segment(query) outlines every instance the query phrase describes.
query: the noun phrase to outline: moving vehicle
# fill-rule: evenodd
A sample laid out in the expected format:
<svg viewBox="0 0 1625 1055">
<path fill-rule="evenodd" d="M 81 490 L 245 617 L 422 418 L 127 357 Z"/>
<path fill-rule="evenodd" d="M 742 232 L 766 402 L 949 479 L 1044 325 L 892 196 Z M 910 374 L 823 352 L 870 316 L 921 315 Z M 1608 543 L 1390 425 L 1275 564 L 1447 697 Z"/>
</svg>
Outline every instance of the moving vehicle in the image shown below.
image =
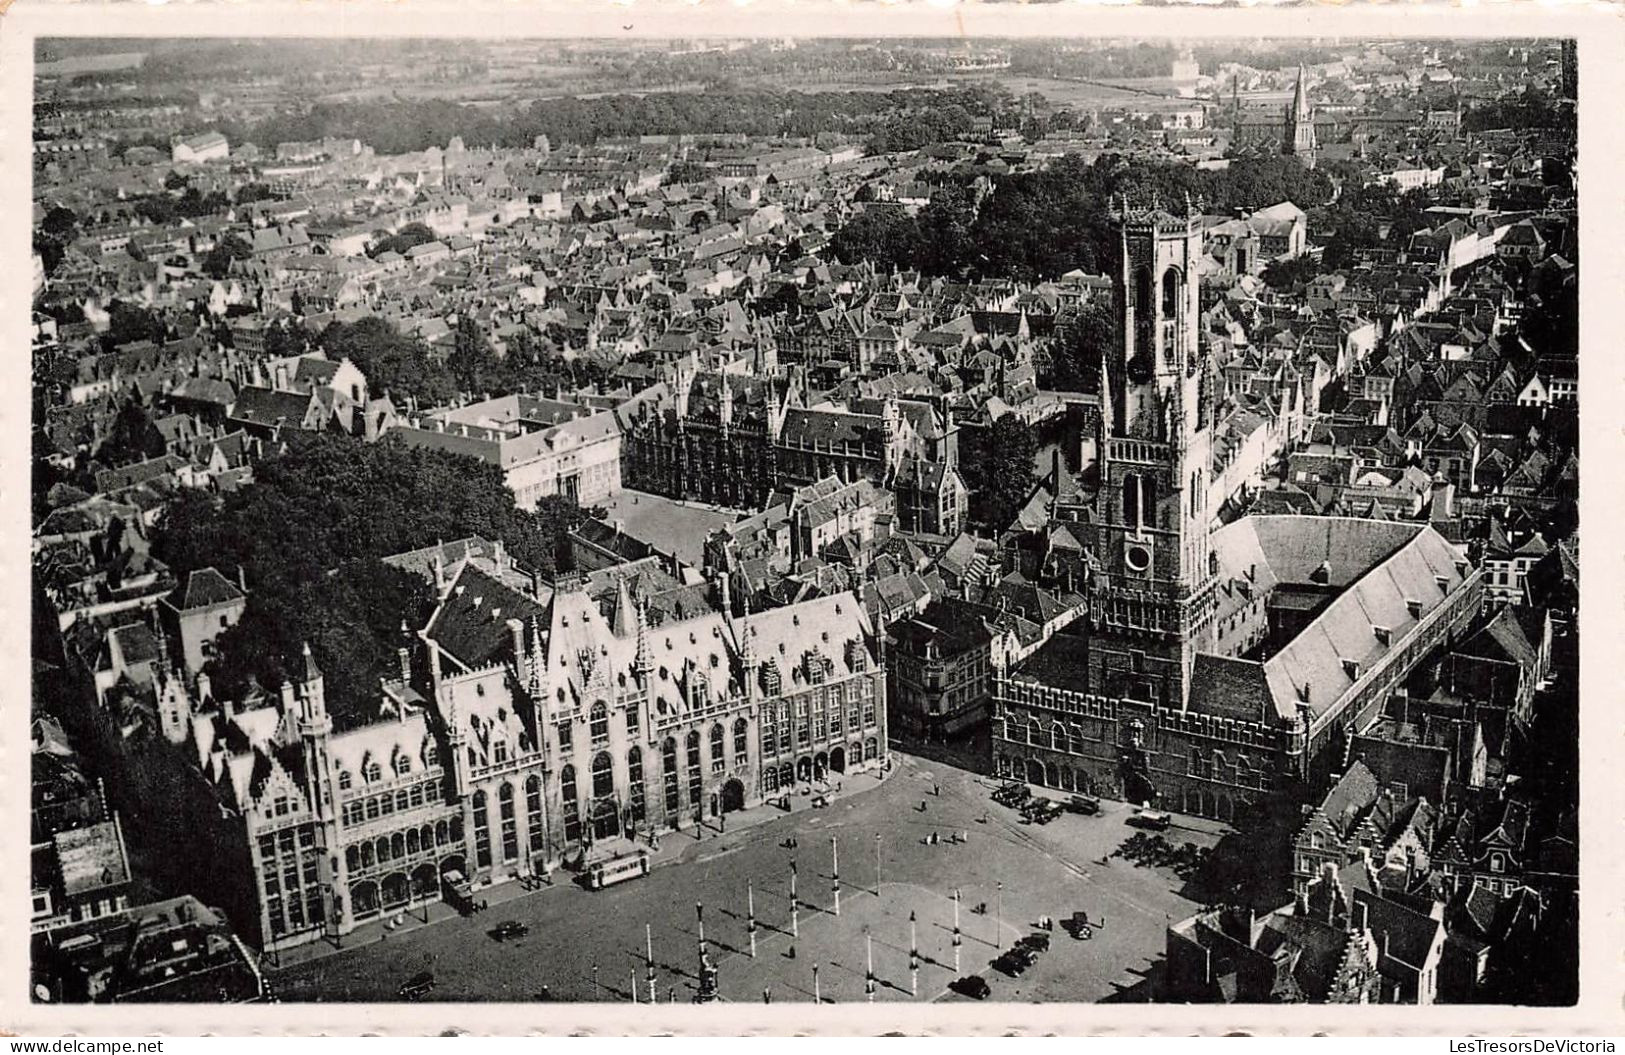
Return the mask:
<svg viewBox="0 0 1625 1055">
<path fill-rule="evenodd" d="M 449 869 L 441 875 L 445 901 L 465 916 L 473 914 L 477 910 L 472 895 L 472 885 L 463 873 L 455 869 Z"/>
<path fill-rule="evenodd" d="M 991 991 L 987 982 L 979 975 L 972 975 L 959 978 L 950 984 L 949 988 L 963 995 L 976 1000 L 984 1000 L 990 995 Z"/>
<path fill-rule="evenodd" d="M 398 993 L 401 998 L 409 1000 L 419 1000 L 428 995 L 433 989 L 435 985 L 435 979 L 433 974 L 429 972 L 421 972 L 410 979 L 400 987 Z"/>
<path fill-rule="evenodd" d="M 491 937 L 499 941 L 523 937 L 529 933 L 528 925 L 518 921 L 509 920 L 498 923 L 489 933 Z"/>
<path fill-rule="evenodd" d="M 1129 821 L 1139 827 L 1155 830 L 1165 830 L 1171 825 L 1171 815 L 1164 812 L 1146 808 L 1136 809 Z"/>
<path fill-rule="evenodd" d="M 648 853 L 641 852 L 624 856 L 592 865 L 588 873 L 588 885 L 590 889 L 597 890 L 646 875 L 650 869 Z"/>
<path fill-rule="evenodd" d="M 1086 815 L 1094 815 L 1100 813 L 1100 803 L 1098 799 L 1079 795 L 1071 795 L 1067 801 L 1064 808 L 1069 812 Z"/>
</svg>

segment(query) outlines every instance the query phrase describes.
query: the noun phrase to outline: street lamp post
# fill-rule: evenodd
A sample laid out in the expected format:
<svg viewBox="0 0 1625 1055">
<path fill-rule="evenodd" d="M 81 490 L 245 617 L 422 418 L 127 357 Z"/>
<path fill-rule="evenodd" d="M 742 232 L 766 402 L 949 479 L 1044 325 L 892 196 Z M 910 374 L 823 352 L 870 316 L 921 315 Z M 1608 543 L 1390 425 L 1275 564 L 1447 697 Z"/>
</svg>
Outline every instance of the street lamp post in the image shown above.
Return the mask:
<svg viewBox="0 0 1625 1055">
<path fill-rule="evenodd" d="M 917 940 L 917 922 L 916 913 L 911 910 L 910 919 L 910 957 L 911 989 L 912 993 L 916 998 L 918 994 L 918 982 L 919 956 Z"/>
<path fill-rule="evenodd" d="M 961 975 L 961 949 L 962 941 L 960 919 L 961 891 L 956 888 L 953 895 L 954 907 L 954 921 L 952 941 L 954 960 L 954 972 L 956 979 Z"/>
<path fill-rule="evenodd" d="M 876 980 L 873 969 L 872 940 L 872 935 L 866 933 L 866 947 L 867 959 L 865 989 L 868 1001 L 873 1003 L 876 989 Z"/>
<path fill-rule="evenodd" d="M 838 842 L 836 837 L 831 835 L 832 865 L 833 913 L 838 917 L 840 913 L 840 887 L 838 857 Z"/>
<path fill-rule="evenodd" d="M 650 1003 L 653 1004 L 658 1002 L 655 966 L 652 954 L 652 926 L 646 922 L 646 979 L 650 995 Z"/>
<path fill-rule="evenodd" d="M 630 981 L 631 1002 L 635 1004 L 638 1003 L 638 992 L 637 973 L 635 967 L 629 969 Z"/>
<path fill-rule="evenodd" d="M 819 978 L 819 965 L 815 963 L 812 967 L 812 975 L 814 991 L 815 1004 L 821 1004 L 821 990 Z"/>
<path fill-rule="evenodd" d="M 876 884 L 874 889 L 878 898 L 881 893 L 881 854 L 882 836 L 878 831 L 875 835 Z"/>
<path fill-rule="evenodd" d="M 592 965 L 592 974 L 594 990 L 594 1002 L 599 1002 L 601 998 L 601 992 L 599 980 L 599 968 L 597 964 Z"/>
<path fill-rule="evenodd" d="M 791 863 L 790 884 L 790 896 L 792 911 L 792 937 L 799 937 L 799 932 L 798 920 L 799 916 L 799 903 L 796 884 L 797 876 L 796 862 L 792 859 Z"/>
<path fill-rule="evenodd" d="M 718 999 L 717 968 L 710 962 L 704 931 L 703 903 L 696 902 L 698 926 L 699 956 L 699 988 L 694 999 L 694 1003 L 708 1003 Z"/>
<path fill-rule="evenodd" d="M 749 953 L 752 958 L 756 958 L 756 940 L 757 926 L 754 911 L 753 884 L 747 883 L 747 905 L 748 921 L 747 926 L 749 941 Z"/>
<path fill-rule="evenodd" d="M 996 912 L 996 945 L 1002 945 L 1002 882 L 997 883 Z"/>
</svg>

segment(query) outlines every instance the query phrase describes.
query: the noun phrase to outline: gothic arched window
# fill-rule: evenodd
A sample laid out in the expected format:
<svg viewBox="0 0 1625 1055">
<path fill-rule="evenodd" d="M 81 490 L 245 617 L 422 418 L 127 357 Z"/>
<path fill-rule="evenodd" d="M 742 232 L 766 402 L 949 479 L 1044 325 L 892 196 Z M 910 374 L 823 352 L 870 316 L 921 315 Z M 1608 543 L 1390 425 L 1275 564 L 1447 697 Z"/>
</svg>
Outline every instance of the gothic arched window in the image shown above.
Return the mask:
<svg viewBox="0 0 1625 1055">
<path fill-rule="evenodd" d="M 592 794 L 595 799 L 612 799 L 614 795 L 613 765 L 610 756 L 606 753 L 599 753 L 592 761 Z"/>
<path fill-rule="evenodd" d="M 1164 274 L 1162 280 L 1162 291 L 1161 312 L 1165 320 L 1171 321 L 1180 317 L 1180 293 L 1183 285 L 1182 276 L 1178 268 L 1170 267 Z"/>
</svg>

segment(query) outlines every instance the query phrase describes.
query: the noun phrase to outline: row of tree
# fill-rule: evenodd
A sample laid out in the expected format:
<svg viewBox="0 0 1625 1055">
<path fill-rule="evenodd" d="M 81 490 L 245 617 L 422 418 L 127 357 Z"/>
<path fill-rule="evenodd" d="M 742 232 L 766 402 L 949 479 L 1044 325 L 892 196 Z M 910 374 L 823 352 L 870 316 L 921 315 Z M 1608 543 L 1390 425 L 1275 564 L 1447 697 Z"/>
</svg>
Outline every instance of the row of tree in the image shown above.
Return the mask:
<svg viewBox="0 0 1625 1055">
<path fill-rule="evenodd" d="M 939 90 L 916 89 L 892 92 L 808 92 L 755 89 L 539 100 L 518 109 L 491 111 L 442 100 L 325 102 L 251 121 L 229 121 L 210 125 L 235 142 L 274 143 L 337 137 L 360 139 L 385 155 L 416 152 L 460 138 L 470 147 L 527 147 L 544 134 L 553 145 L 589 145 L 602 138 L 660 134 L 707 134 L 744 133 L 756 136 L 807 136 L 831 132 L 876 136 L 884 149 L 914 149 L 925 133 L 941 139 L 967 132 L 972 116 L 990 114 L 1003 94 L 979 86 Z"/>
</svg>

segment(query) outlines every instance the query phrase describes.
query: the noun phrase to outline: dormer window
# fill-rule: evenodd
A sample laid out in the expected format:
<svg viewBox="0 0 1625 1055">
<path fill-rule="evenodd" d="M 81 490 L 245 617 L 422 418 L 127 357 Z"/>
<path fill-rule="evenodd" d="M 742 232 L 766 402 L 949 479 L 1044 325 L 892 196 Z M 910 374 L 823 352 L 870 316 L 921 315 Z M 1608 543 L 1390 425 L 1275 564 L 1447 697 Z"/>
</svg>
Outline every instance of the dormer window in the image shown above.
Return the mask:
<svg viewBox="0 0 1625 1055">
<path fill-rule="evenodd" d="M 397 775 L 403 776 L 407 774 L 411 771 L 411 765 L 409 757 L 404 754 L 401 754 L 396 757 L 394 764 L 394 768 Z"/>
<path fill-rule="evenodd" d="M 1406 599 L 1405 603 L 1409 616 L 1413 619 L 1420 619 L 1422 612 L 1422 604 L 1420 600 L 1412 599 Z"/>
<path fill-rule="evenodd" d="M 347 770 L 341 770 L 338 774 L 337 782 L 340 790 L 349 790 L 353 784 L 353 775 Z"/>
<path fill-rule="evenodd" d="M 1374 636 L 1379 643 L 1386 647 L 1391 643 L 1391 634 L 1389 628 L 1380 626 L 1372 626 Z"/>
<path fill-rule="evenodd" d="M 379 782 L 382 778 L 382 771 L 378 761 L 369 758 L 364 764 L 362 771 L 364 780 L 370 783 Z"/>
</svg>

